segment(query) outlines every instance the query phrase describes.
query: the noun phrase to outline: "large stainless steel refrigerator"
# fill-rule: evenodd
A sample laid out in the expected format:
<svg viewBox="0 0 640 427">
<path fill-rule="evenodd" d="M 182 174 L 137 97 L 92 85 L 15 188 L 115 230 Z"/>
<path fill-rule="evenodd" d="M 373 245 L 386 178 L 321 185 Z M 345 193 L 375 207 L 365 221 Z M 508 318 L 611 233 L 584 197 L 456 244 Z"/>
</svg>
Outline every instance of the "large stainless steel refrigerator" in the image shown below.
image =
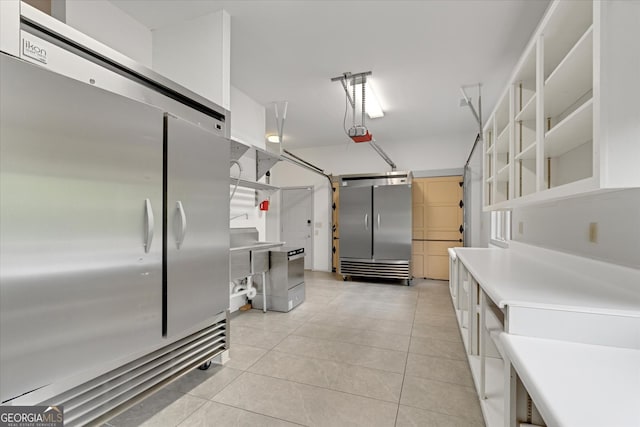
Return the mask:
<svg viewBox="0 0 640 427">
<path fill-rule="evenodd" d="M 226 308 L 229 301 L 228 169 L 229 165 L 228 112 L 63 25 L 21 5 L 22 22 L 17 51 L 0 52 L 0 401 L 12 405 L 64 405 L 66 425 L 81 425 L 106 419 L 154 390 L 229 350 Z"/>
<path fill-rule="evenodd" d="M 410 271 L 412 220 L 411 172 L 390 172 L 383 174 L 347 175 L 340 177 L 339 209 L 340 273 L 345 279 L 350 276 L 406 280 L 409 285 L 411 278 Z"/>
</svg>

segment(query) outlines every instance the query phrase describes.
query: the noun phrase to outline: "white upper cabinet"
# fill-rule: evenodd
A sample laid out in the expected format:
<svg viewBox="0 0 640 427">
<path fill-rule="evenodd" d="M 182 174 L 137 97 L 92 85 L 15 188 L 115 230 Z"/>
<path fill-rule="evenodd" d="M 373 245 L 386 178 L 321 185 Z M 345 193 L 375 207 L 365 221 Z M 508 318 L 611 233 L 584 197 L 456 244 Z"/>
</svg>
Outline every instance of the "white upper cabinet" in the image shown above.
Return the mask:
<svg viewBox="0 0 640 427">
<path fill-rule="evenodd" d="M 640 47 L 640 1 L 569 1 L 563 0 L 552 3 L 526 48 L 495 109 L 484 127 L 484 175 L 485 183 L 484 202 L 485 210 L 508 208 L 607 189 L 640 187 Z"/>
</svg>

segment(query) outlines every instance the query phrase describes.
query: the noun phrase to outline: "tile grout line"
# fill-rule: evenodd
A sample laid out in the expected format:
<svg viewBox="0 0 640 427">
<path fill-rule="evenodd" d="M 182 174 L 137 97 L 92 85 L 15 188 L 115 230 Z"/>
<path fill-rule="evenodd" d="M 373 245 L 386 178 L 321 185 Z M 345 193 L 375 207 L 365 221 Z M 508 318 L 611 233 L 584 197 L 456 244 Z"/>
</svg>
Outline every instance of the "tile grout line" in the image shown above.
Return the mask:
<svg viewBox="0 0 640 427">
<path fill-rule="evenodd" d="M 209 399 L 198 398 L 204 401 L 193 411 L 188 415 L 175 424 L 175 426 L 178 426 L 183 423 L 194 414 L 201 408 L 208 403 Z M 183 395 L 192 397 L 195 397 L 186 393 Z"/>
<path fill-rule="evenodd" d="M 441 411 L 436 409 L 427 409 L 419 407 L 414 405 L 407 404 L 403 404 L 400 406 L 405 406 L 423 411 L 435 413 L 449 417 L 460 419 L 466 421 L 472 421 L 478 423 L 484 424 L 484 418 L 479 419 L 475 418 L 468 417 L 463 415 L 455 415 Z"/>
<path fill-rule="evenodd" d="M 225 406 L 231 408 L 236 409 L 257 415 L 289 423 L 300 426 L 307 427 L 309 427 L 307 425 L 298 423 L 296 422 L 269 415 L 264 414 L 243 408 L 238 407 L 225 403 L 211 400 L 210 402 Z"/>
<path fill-rule="evenodd" d="M 322 337 L 318 337 L 306 335 L 301 335 L 293 333 L 290 335 L 294 335 L 298 337 L 317 339 L 338 343 L 344 344 L 359 345 L 364 347 L 368 347 L 377 349 L 393 351 L 400 352 L 405 352 L 403 351 L 394 349 L 386 347 L 382 347 L 371 344 L 365 344 L 342 340 Z M 410 335 L 402 335 L 400 336 L 410 338 Z M 407 352 L 408 350 L 408 343 L 407 345 Z"/>
<path fill-rule="evenodd" d="M 384 373 L 391 374 L 400 375 L 404 375 L 400 372 L 395 372 L 363 365 L 359 365 L 352 363 L 347 362 L 340 360 L 328 359 L 317 357 L 292 353 L 276 349 L 273 349 L 274 352 L 280 353 L 285 355 L 294 356 L 300 358 L 304 358 L 312 360 L 317 360 L 327 362 L 336 363 L 344 365 L 351 367 L 367 369 Z"/>
<path fill-rule="evenodd" d="M 477 422 L 479 421 L 474 418 L 446 413 L 438 410 L 432 409 L 426 409 L 413 405 L 407 404 L 403 406 L 410 407 L 424 411 L 436 413 L 452 417 L 470 421 Z M 461 385 L 455 383 L 451 383 L 444 381 L 421 377 L 418 376 L 418 378 L 422 378 L 431 381 L 437 382 L 454 385 L 454 386 L 471 388 L 475 391 L 475 381 L 472 387 Z M 451 304 L 451 309 L 454 310 L 454 315 L 455 317 L 455 311 L 453 308 L 453 304 Z M 484 420 L 482 417 L 481 423 L 484 424 Z M 457 318 L 454 317 L 455 321 L 457 322 Z M 405 369 L 405 378 L 406 376 L 406 367 Z M 415 323 L 415 315 L 414 317 L 414 325 Z M 404 384 L 404 377 L 403 379 L 403 386 Z M 445 340 L 439 340 L 442 341 L 447 341 Z M 459 334 L 461 332 L 458 330 Z M 435 337 L 431 339 L 436 339 Z"/>
<path fill-rule="evenodd" d="M 302 338 L 307 338 L 315 340 L 326 341 L 333 343 L 346 344 L 355 345 L 370 348 L 381 350 L 389 351 L 399 353 L 404 353 L 404 351 L 399 350 L 395 350 L 387 348 L 377 347 L 372 345 L 355 343 L 346 341 L 342 341 L 329 338 L 323 338 L 313 337 L 302 335 L 297 335 L 293 333 L 289 335 L 293 335 Z M 281 343 L 279 341 L 278 345 Z M 285 339 L 289 337 L 287 336 Z M 408 351 L 408 346 L 407 349 Z"/>
<path fill-rule="evenodd" d="M 339 390 L 329 388 L 312 384 L 305 383 L 293 380 L 276 377 L 260 373 L 252 372 L 247 372 L 247 373 L 263 377 L 277 380 L 282 381 L 289 382 L 300 385 L 311 387 L 317 389 L 338 393 L 345 394 L 356 397 L 366 399 L 373 400 L 384 403 L 391 404 L 396 403 L 393 401 L 357 394 L 350 392 Z"/>
<path fill-rule="evenodd" d="M 317 360 L 327 361 L 331 362 L 340 363 L 347 365 L 375 370 L 383 372 L 391 373 L 400 375 L 403 373 L 399 372 L 391 371 L 372 367 L 363 365 L 359 365 L 351 363 L 341 361 L 341 360 L 330 359 L 305 355 L 294 353 L 289 352 L 281 350 L 277 350 L 274 348 L 273 350 L 281 353 L 301 357 Z M 402 353 L 404 352 L 398 351 L 394 351 L 398 353 Z M 308 338 L 307 336 L 302 338 Z"/>
<path fill-rule="evenodd" d="M 404 388 L 404 384 L 406 376 L 407 367 L 409 354 L 411 346 L 413 329 L 415 323 L 415 319 L 420 292 L 418 292 L 418 297 L 416 300 L 414 307 L 413 319 L 411 329 L 411 334 L 409 337 L 409 345 L 407 348 L 407 353 L 405 358 L 405 362 L 404 369 L 400 391 L 394 424 L 394 426 L 397 426 L 400 407 L 402 399 L 402 393 Z"/>
<path fill-rule="evenodd" d="M 235 378 L 222 389 L 211 398 L 212 399 L 220 393 L 225 389 L 232 383 L 234 382 L 244 374 L 244 373 L 248 372 L 253 373 L 248 370 L 250 369 L 271 352 L 274 351 L 275 347 L 281 343 L 283 341 L 289 336 L 292 334 L 290 333 L 286 334 L 281 340 L 270 349 L 266 349 L 268 350 L 262 355 L 255 360 L 251 365 L 247 366 L 247 368 L 241 371 L 243 371 L 243 372 Z M 300 327 L 303 325 L 300 325 L 296 330 Z M 257 347 L 255 348 L 259 348 L 261 347 Z"/>
</svg>

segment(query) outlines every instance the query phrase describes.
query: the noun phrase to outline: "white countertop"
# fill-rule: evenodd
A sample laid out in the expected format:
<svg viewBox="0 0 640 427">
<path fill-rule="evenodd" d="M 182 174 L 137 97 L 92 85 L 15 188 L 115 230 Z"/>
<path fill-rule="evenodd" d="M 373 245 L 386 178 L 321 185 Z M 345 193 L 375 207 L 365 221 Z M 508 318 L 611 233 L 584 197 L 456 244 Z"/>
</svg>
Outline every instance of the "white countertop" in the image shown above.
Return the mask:
<svg viewBox="0 0 640 427">
<path fill-rule="evenodd" d="M 519 250 L 496 248 L 454 248 L 458 258 L 469 271 L 492 300 L 500 307 L 521 305 L 535 307 L 575 310 L 594 313 L 615 314 L 636 317 L 640 317 L 640 271 L 550 251 L 541 252 L 543 249 Z"/>
<path fill-rule="evenodd" d="M 503 332 L 500 337 L 507 355 L 543 417 L 549 427 L 562 426 L 603 427 L 640 427 L 640 350 L 620 348 L 510 335 Z"/>
</svg>

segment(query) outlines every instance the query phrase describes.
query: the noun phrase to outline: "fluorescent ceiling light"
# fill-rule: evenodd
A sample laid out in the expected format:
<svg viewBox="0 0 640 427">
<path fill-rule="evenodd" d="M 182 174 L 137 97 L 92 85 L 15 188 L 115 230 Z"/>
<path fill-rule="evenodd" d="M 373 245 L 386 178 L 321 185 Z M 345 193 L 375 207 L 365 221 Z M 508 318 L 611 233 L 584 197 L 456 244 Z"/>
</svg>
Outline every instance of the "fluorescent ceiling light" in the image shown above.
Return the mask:
<svg viewBox="0 0 640 427">
<path fill-rule="evenodd" d="M 272 143 L 280 143 L 280 139 L 278 135 L 268 135 L 267 138 L 268 141 Z"/>
<path fill-rule="evenodd" d="M 365 105 L 365 110 L 370 119 L 383 117 L 384 113 L 376 96 L 371 86 L 370 82 L 368 82 L 365 87 L 366 94 Z M 361 106 L 361 102 L 362 88 L 361 83 L 357 83 L 355 86 L 356 90 L 356 99 L 359 100 Z M 349 85 L 349 93 L 352 94 L 353 90 L 351 85 Z"/>
</svg>

